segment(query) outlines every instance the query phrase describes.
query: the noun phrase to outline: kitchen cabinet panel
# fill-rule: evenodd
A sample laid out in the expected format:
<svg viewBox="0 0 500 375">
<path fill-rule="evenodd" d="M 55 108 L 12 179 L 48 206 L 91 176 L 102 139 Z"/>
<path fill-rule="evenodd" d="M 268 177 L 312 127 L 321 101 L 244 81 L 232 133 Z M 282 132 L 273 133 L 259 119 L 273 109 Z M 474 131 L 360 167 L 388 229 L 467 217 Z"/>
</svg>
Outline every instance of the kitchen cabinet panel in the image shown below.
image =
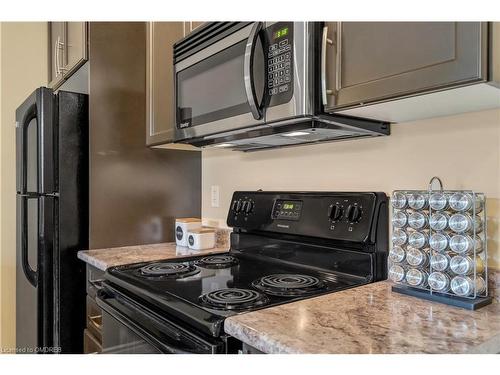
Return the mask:
<svg viewBox="0 0 500 375">
<path fill-rule="evenodd" d="M 146 104 L 147 108 L 146 113 L 146 139 L 147 145 L 153 145 L 172 142 L 173 138 L 175 122 L 174 101 L 173 45 L 173 44 L 184 36 L 184 26 L 183 22 L 150 22 L 147 26 L 146 62 L 147 66 L 146 79 Z"/>
<path fill-rule="evenodd" d="M 102 352 L 102 345 L 89 330 L 85 329 L 84 332 L 84 354 L 97 354 Z"/>
<path fill-rule="evenodd" d="M 50 63 L 49 80 L 49 87 L 56 89 L 82 65 L 88 60 L 88 35 L 87 31 L 88 27 L 86 22 L 49 22 L 49 59 Z"/>
<path fill-rule="evenodd" d="M 95 299 L 97 297 L 97 293 L 100 288 L 101 283 L 104 276 L 104 272 L 89 264 L 86 264 L 86 289 L 87 293 L 86 302 L 86 327 L 84 331 L 84 353 L 102 352 L 102 311 Z"/>
<path fill-rule="evenodd" d="M 329 42 L 327 47 L 326 86 L 328 90 L 326 109 L 333 111 L 342 108 L 392 99 L 486 80 L 486 56 L 487 24 L 478 22 L 351 22 L 341 23 L 327 22 Z"/>
<path fill-rule="evenodd" d="M 64 66 L 66 75 L 70 75 L 73 71 L 78 69 L 88 58 L 87 53 L 87 24 L 84 22 L 66 22 L 66 65 Z"/>
<path fill-rule="evenodd" d="M 86 326 L 88 331 L 101 343 L 102 341 L 102 311 L 95 300 L 89 296 L 87 296 L 86 303 L 86 312 L 87 318 Z"/>
</svg>

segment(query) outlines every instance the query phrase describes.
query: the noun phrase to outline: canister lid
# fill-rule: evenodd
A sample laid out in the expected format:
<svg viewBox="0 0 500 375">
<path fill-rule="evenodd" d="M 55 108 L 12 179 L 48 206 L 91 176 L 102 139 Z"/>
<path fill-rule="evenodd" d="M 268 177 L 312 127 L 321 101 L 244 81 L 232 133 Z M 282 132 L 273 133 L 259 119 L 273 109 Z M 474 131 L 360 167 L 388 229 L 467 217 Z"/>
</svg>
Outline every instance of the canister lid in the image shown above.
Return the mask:
<svg viewBox="0 0 500 375">
<path fill-rule="evenodd" d="M 197 222 L 201 222 L 201 219 L 197 218 L 177 218 L 176 221 L 178 223 L 188 223 Z"/>
<path fill-rule="evenodd" d="M 200 228 L 189 230 L 189 233 L 197 234 L 214 233 L 215 233 L 215 229 L 211 228 L 203 227 L 204 228 Z"/>
</svg>

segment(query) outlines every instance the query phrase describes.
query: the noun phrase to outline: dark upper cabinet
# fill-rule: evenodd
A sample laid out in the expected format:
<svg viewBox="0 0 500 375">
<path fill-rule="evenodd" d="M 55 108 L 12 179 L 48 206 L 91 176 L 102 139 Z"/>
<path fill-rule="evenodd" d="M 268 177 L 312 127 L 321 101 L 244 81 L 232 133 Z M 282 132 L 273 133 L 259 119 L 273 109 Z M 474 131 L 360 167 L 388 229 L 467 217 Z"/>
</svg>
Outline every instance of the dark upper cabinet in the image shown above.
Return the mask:
<svg viewBox="0 0 500 375">
<path fill-rule="evenodd" d="M 155 145 L 167 143 L 172 143 L 175 123 L 174 100 L 174 82 L 173 59 L 173 44 L 184 36 L 184 22 L 150 22 L 147 24 L 146 45 L 146 129 L 146 139 L 147 145 Z"/>
<path fill-rule="evenodd" d="M 193 146 L 181 144 L 172 144 L 173 140 L 175 124 L 174 72 L 173 57 L 173 44 L 188 34 L 203 22 L 148 22 L 146 36 L 146 145 L 185 150 L 198 150 Z"/>
<path fill-rule="evenodd" d="M 64 67 L 65 74 L 68 76 L 78 69 L 84 62 L 88 60 L 88 24 L 85 22 L 65 22 L 65 28 L 66 26 L 65 35 L 66 39 L 65 58 L 66 65 Z"/>
<path fill-rule="evenodd" d="M 332 111 L 342 108 L 381 101 L 465 84 L 486 79 L 487 24 L 478 22 L 350 22 L 343 23 L 327 22 L 326 52 L 326 86 L 327 92 L 325 109 Z"/>
<path fill-rule="evenodd" d="M 85 22 L 49 22 L 48 33 L 49 31 L 49 63 L 50 67 L 49 72 L 49 87 L 56 89 L 82 65 L 88 60 L 88 24 Z"/>
</svg>

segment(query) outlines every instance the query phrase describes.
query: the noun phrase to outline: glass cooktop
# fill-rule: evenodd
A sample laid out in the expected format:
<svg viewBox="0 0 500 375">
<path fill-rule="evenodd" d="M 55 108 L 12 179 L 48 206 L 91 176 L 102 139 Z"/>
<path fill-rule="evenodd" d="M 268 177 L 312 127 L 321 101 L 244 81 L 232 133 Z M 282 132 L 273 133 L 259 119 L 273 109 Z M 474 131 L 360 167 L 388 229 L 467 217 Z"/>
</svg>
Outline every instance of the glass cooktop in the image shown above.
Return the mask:
<svg viewBox="0 0 500 375">
<path fill-rule="evenodd" d="M 212 334 L 219 333 L 223 318 L 241 312 L 263 308 L 353 287 L 367 282 L 361 278 L 337 274 L 333 272 L 291 263 L 286 261 L 286 251 L 277 258 L 259 256 L 236 252 L 178 260 L 168 260 L 113 267 L 107 271 L 106 277 L 109 281 L 146 302 L 152 304 L 158 309 L 201 328 L 210 330 Z"/>
</svg>

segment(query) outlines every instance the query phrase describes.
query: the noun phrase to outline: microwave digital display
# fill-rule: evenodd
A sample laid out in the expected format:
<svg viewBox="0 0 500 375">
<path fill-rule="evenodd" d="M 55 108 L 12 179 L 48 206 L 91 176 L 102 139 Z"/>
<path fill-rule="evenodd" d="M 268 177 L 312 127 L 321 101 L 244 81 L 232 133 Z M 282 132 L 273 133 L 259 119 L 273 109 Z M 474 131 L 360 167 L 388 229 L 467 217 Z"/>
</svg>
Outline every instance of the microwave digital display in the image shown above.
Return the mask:
<svg viewBox="0 0 500 375">
<path fill-rule="evenodd" d="M 288 35 L 288 27 L 283 27 L 285 28 L 281 28 L 281 29 L 274 32 L 274 39 L 277 39 L 284 36 Z"/>
</svg>

